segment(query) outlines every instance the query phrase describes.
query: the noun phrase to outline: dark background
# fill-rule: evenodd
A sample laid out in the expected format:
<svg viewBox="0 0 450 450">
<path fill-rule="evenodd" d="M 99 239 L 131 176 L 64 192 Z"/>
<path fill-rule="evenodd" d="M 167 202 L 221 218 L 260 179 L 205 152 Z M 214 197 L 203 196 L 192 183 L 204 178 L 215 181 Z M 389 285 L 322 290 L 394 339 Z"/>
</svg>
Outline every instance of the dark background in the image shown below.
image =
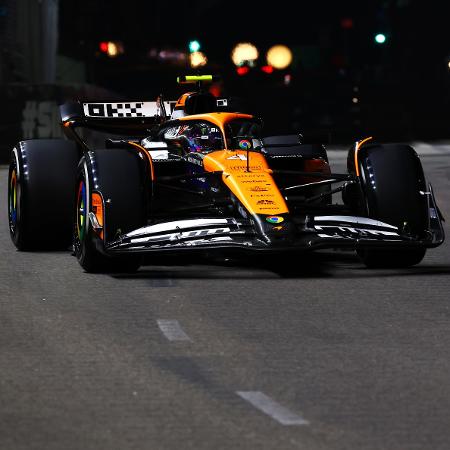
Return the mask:
<svg viewBox="0 0 450 450">
<path fill-rule="evenodd" d="M 35 130 L 24 137 L 42 136 L 46 131 L 39 125 L 42 102 L 50 100 L 58 104 L 70 98 L 87 97 L 94 99 L 119 98 L 154 100 L 161 92 L 168 99 L 175 99 L 183 91 L 175 82 L 176 75 L 194 72 L 186 62 L 168 62 L 156 57 L 162 50 L 188 53 L 188 41 L 197 38 L 209 60 L 202 72 L 220 74 L 223 81 L 214 87 L 217 94 L 247 98 L 246 109 L 263 117 L 267 132 L 331 131 L 334 142 L 349 142 L 371 133 L 381 140 L 445 139 L 449 137 L 450 75 L 450 36 L 445 3 L 413 0 L 325 1 L 305 1 L 272 3 L 225 1 L 155 2 L 131 0 L 86 0 L 72 1 L 44 0 L 0 0 L 0 42 L 1 46 L 0 99 L 10 105 L 0 116 L 3 131 L 15 138 L 14 123 L 23 121 L 24 111 L 35 112 Z M 229 56 L 234 45 L 248 40 L 257 46 L 261 57 L 246 76 L 238 76 Z M 288 69 L 267 74 L 261 71 L 266 52 L 273 44 L 285 44 L 291 48 L 295 59 Z M 121 41 L 124 53 L 111 59 L 99 50 L 100 41 Z M 379 32 L 388 36 L 385 44 L 375 44 L 374 37 Z M 285 84 L 285 74 L 291 77 L 290 85 Z"/>
</svg>

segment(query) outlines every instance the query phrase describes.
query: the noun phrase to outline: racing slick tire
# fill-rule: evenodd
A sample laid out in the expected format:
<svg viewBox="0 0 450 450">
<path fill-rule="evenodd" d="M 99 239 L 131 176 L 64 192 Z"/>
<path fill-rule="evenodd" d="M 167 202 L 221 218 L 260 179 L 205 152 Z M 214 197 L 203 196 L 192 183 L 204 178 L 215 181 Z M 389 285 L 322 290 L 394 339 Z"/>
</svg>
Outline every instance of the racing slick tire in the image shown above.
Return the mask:
<svg viewBox="0 0 450 450">
<path fill-rule="evenodd" d="M 63 139 L 38 139 L 19 142 L 12 150 L 8 178 L 8 212 L 10 236 L 18 250 L 53 249 L 68 247 L 71 243 L 72 227 L 72 214 L 75 197 L 75 183 L 79 156 L 77 147 L 74 143 Z"/>
<path fill-rule="evenodd" d="M 113 241 L 118 232 L 124 233 L 146 225 L 146 212 L 145 169 L 136 151 L 123 149 L 92 150 L 89 158 L 82 157 L 78 167 L 78 174 L 76 186 L 76 201 L 73 230 L 74 253 L 79 263 L 86 272 L 99 273 L 136 272 L 143 261 L 139 255 L 115 256 L 106 255 L 103 251 L 105 241 Z M 97 206 L 93 205 L 93 193 L 102 202 L 101 209 L 104 215 L 97 223 L 104 225 L 101 231 L 93 229 L 92 214 L 97 217 Z"/>
<path fill-rule="evenodd" d="M 411 146 L 402 144 L 385 144 L 381 145 L 366 145 L 359 150 L 358 159 L 360 166 L 360 178 L 368 217 L 397 226 L 402 233 L 406 233 L 418 240 L 425 236 L 428 225 L 428 207 L 426 195 L 426 186 L 424 173 L 419 157 Z M 382 249 L 361 249 L 357 252 L 367 267 L 378 268 L 408 267 L 420 263 L 427 251 L 423 246 L 415 248 L 394 250 Z"/>
</svg>

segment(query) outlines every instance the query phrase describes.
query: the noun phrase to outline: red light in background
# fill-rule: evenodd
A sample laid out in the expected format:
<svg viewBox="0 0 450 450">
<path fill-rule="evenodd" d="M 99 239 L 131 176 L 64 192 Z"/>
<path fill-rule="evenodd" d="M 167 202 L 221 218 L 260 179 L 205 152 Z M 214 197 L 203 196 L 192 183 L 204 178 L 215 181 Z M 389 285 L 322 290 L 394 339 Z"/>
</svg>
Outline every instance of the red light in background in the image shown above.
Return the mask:
<svg viewBox="0 0 450 450">
<path fill-rule="evenodd" d="M 261 67 L 261 70 L 266 73 L 269 74 L 273 73 L 274 69 L 273 66 L 269 65 L 266 65 Z"/>
<path fill-rule="evenodd" d="M 216 97 L 220 97 L 222 95 L 222 91 L 221 86 L 217 83 L 215 83 L 210 86 L 209 91 L 212 95 Z"/>
<path fill-rule="evenodd" d="M 108 42 L 100 42 L 99 47 L 101 52 L 106 53 L 108 52 Z"/>
<path fill-rule="evenodd" d="M 346 17 L 348 18 L 343 18 L 341 21 L 341 27 L 344 29 L 351 29 L 354 27 L 354 23 L 352 18 L 350 18 Z"/>
<path fill-rule="evenodd" d="M 239 67 L 237 67 L 236 71 L 238 75 L 242 76 L 247 74 L 250 70 L 249 67 L 243 66 Z"/>
</svg>

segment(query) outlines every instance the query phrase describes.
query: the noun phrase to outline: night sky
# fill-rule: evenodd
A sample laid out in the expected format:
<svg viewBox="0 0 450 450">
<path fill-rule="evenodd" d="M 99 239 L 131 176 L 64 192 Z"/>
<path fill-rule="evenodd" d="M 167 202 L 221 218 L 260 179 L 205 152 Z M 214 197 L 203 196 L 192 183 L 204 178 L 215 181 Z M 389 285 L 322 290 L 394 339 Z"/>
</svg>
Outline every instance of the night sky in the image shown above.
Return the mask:
<svg viewBox="0 0 450 450">
<path fill-rule="evenodd" d="M 263 49 L 275 43 L 284 43 L 290 45 L 317 45 L 338 49 L 346 44 L 362 60 L 362 53 L 373 48 L 373 33 L 380 31 L 387 33 L 390 39 L 390 45 L 397 52 L 414 53 L 414 58 L 445 57 L 450 50 L 450 34 L 444 2 L 431 2 L 408 0 L 383 1 L 377 0 L 356 1 L 352 0 L 303 2 L 281 2 L 277 5 L 250 1 L 223 1 L 219 0 L 180 2 L 161 2 L 108 0 L 60 2 L 60 50 L 69 54 L 82 54 L 84 45 L 95 44 L 98 40 L 112 39 L 125 41 L 129 54 L 137 55 L 151 47 L 171 46 L 185 48 L 190 39 L 200 39 L 204 50 L 214 61 L 225 62 L 233 45 L 240 41 L 251 41 Z M 353 29 L 343 29 L 340 22 L 347 17 L 353 20 Z"/>
<path fill-rule="evenodd" d="M 450 30 L 444 2 L 429 2 L 416 0 L 316 1 L 279 2 L 271 4 L 249 1 L 225 1 L 219 0 L 180 2 L 154 2 L 130 0 L 86 0 L 74 2 L 60 2 L 60 30 L 59 53 L 83 61 L 87 66 L 87 81 L 130 97 L 142 95 L 155 96 L 161 90 L 172 96 L 176 95 L 175 75 L 193 71 L 187 66 L 175 66 L 151 60 L 148 56 L 150 49 L 174 49 L 186 51 L 189 40 L 198 39 L 208 58 L 208 64 L 203 71 L 222 74 L 226 93 L 246 94 L 256 100 L 264 91 L 266 98 L 279 99 L 293 114 L 293 123 L 301 122 L 309 126 L 315 123 L 326 122 L 331 115 L 335 128 L 340 119 L 345 124 L 353 120 L 356 126 L 392 115 L 388 120 L 402 122 L 411 130 L 428 120 L 429 111 L 436 114 L 435 124 L 450 112 L 450 71 L 447 65 L 450 57 Z M 260 51 L 259 67 L 265 63 L 264 56 L 270 46 L 281 43 L 290 46 L 294 53 L 294 62 L 288 70 L 293 79 L 288 91 L 282 88 L 282 72 L 266 78 L 257 68 L 246 77 L 237 77 L 230 56 L 233 45 L 243 41 L 251 41 Z M 122 56 L 112 59 L 98 53 L 99 41 L 114 40 L 123 42 L 125 51 Z M 374 42 L 375 33 L 385 33 L 388 41 L 382 46 Z M 361 102 L 356 106 L 351 104 L 354 88 L 359 89 Z"/>
</svg>

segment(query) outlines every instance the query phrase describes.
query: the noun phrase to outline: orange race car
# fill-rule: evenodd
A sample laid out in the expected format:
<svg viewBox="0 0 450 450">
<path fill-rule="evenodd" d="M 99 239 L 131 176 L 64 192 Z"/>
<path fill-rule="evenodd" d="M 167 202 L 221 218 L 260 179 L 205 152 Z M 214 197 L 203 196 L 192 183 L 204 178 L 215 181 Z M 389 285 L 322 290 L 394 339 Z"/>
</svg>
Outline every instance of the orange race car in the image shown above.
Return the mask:
<svg viewBox="0 0 450 450">
<path fill-rule="evenodd" d="M 331 173 L 324 144 L 306 144 L 301 135 L 264 136 L 261 119 L 248 114 L 233 111 L 227 99 L 218 99 L 203 90 L 203 83 L 214 80 L 211 75 L 179 77 L 179 83 L 196 83 L 197 89 L 184 95 L 177 101 L 102 103 L 85 102 L 69 103 L 61 106 L 62 125 L 70 140 L 40 139 L 19 142 L 13 150 L 9 172 L 9 223 L 12 240 L 20 250 L 73 243 L 74 253 L 85 271 L 132 271 L 138 269 L 143 254 L 163 252 L 212 251 L 257 251 L 278 253 L 299 252 L 323 248 L 355 249 L 367 266 L 409 266 L 421 262 L 427 248 L 439 246 L 444 240 L 440 214 L 430 185 L 426 183 L 420 160 L 411 146 L 403 144 L 378 144 L 366 139 L 355 143 L 348 152 L 348 173 Z M 340 204 L 332 204 L 332 196 L 339 193 L 343 196 Z"/>
</svg>

